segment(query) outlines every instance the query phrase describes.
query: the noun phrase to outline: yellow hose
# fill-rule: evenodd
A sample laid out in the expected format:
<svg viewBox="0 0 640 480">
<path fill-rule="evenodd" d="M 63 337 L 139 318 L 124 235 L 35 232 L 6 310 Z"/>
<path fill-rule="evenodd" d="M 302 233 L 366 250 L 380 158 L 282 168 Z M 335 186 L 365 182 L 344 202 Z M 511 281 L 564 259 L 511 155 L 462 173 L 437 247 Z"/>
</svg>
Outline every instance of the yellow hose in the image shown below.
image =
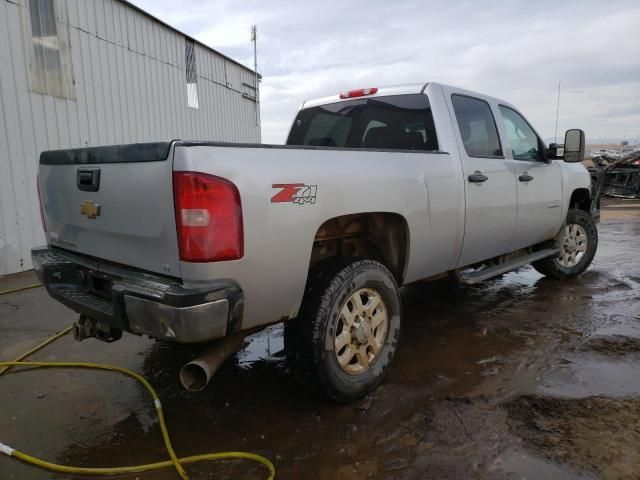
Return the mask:
<svg viewBox="0 0 640 480">
<path fill-rule="evenodd" d="M 0 451 L 28 463 L 50 470 L 62 473 L 84 475 L 109 475 L 147 471 L 160 469 L 173 465 L 182 479 L 188 480 L 188 476 L 182 467 L 181 463 L 190 463 L 207 460 L 236 459 L 246 459 L 258 462 L 265 466 L 269 471 L 269 480 L 273 480 L 275 476 L 275 468 L 269 460 L 259 455 L 246 452 L 225 452 L 204 454 L 181 458 L 177 457 L 171 443 L 159 397 L 148 381 L 138 374 L 126 368 L 108 365 L 80 362 L 30 362 L 14 361 L 10 362 L 0 362 L 0 366 L 9 368 L 16 366 L 47 368 L 75 368 L 96 369 L 117 372 L 133 378 L 142 384 L 150 394 L 154 401 L 164 442 L 171 460 L 140 465 L 122 467 L 100 468 L 75 467 L 55 464 L 42 460 L 0 443 Z"/>
<path fill-rule="evenodd" d="M 25 290 L 34 288 L 42 286 L 42 284 L 34 284 L 30 285 L 18 288 L 6 290 L 4 291 L 0 291 L 0 295 L 15 293 Z"/>
<path fill-rule="evenodd" d="M 72 330 L 73 326 L 69 326 L 41 343 L 35 347 L 24 353 L 12 361 L 15 362 L 19 362 L 36 352 L 40 350 L 49 344 L 67 334 Z M 5 372 L 11 368 L 11 366 L 3 366 L 0 370 L 0 376 Z"/>
<path fill-rule="evenodd" d="M 46 362 L 20 361 L 71 331 L 72 327 L 68 327 L 27 352 L 14 361 L 8 362 L 0 362 L 0 376 L 9 369 L 16 366 L 43 368 L 73 368 L 96 369 L 117 372 L 135 379 L 143 385 L 153 398 L 165 447 L 169 455 L 170 460 L 146 464 L 122 467 L 100 468 L 76 467 L 57 464 L 45 461 L 4 444 L 0 442 L 0 452 L 29 464 L 52 471 L 61 473 L 83 475 L 111 475 L 156 470 L 173 466 L 183 480 L 190 479 L 181 465 L 203 461 L 235 459 L 243 459 L 258 462 L 267 468 L 269 472 L 268 480 L 273 480 L 275 476 L 275 467 L 268 459 L 260 455 L 247 452 L 228 452 L 210 453 L 178 458 L 173 448 L 166 424 L 160 400 L 156 392 L 146 379 L 130 369 L 109 365 L 81 362 Z"/>
</svg>

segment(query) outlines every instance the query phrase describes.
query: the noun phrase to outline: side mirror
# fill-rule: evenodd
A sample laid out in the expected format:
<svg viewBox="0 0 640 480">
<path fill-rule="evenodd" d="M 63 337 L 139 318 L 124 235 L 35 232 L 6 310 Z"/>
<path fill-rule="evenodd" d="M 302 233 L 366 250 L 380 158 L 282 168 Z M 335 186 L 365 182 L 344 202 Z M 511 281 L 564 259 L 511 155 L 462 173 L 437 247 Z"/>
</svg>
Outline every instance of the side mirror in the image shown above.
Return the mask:
<svg viewBox="0 0 640 480">
<path fill-rule="evenodd" d="M 550 159 L 554 160 L 559 159 L 563 159 L 563 156 L 564 144 L 550 143 L 548 148 L 547 151 L 547 157 Z"/>
<path fill-rule="evenodd" d="M 583 130 L 579 129 L 571 129 L 566 131 L 564 146 L 564 162 L 583 162 L 585 155 L 585 135 Z"/>
</svg>

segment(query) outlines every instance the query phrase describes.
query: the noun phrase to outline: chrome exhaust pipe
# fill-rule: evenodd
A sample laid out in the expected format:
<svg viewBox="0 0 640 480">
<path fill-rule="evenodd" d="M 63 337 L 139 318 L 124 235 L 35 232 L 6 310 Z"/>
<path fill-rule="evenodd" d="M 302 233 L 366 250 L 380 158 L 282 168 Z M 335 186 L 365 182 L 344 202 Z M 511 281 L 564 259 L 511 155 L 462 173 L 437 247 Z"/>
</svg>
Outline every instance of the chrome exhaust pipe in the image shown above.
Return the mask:
<svg viewBox="0 0 640 480">
<path fill-rule="evenodd" d="M 225 360 L 240 349 L 244 341 L 245 335 L 241 334 L 237 334 L 217 340 L 211 344 L 202 352 L 191 361 L 182 367 L 180 374 L 180 382 L 185 389 L 192 392 L 198 392 L 203 390 L 207 385 L 212 377 Z"/>
</svg>

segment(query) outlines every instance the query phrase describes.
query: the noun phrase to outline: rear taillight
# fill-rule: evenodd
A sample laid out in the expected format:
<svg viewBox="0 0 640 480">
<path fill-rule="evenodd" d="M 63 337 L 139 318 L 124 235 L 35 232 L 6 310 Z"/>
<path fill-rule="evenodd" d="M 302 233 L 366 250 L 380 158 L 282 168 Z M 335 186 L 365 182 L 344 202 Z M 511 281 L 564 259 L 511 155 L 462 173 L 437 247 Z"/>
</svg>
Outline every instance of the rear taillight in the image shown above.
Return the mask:
<svg viewBox="0 0 640 480">
<path fill-rule="evenodd" d="M 39 179 L 39 174 L 37 177 L 37 190 L 39 206 L 41 222 L 44 231 L 47 232 L 45 221 L 44 212 L 44 207 L 42 201 L 42 197 L 40 184 Z"/>
<path fill-rule="evenodd" d="M 243 255 L 243 225 L 240 195 L 235 185 L 227 180 L 211 175 L 194 172 L 174 172 L 173 179 L 176 220 L 180 259 L 187 262 L 205 262 L 240 259 Z"/>
<path fill-rule="evenodd" d="M 374 88 L 358 89 L 340 93 L 339 98 L 341 99 L 354 98 L 376 94 L 379 88 L 373 87 Z"/>
</svg>

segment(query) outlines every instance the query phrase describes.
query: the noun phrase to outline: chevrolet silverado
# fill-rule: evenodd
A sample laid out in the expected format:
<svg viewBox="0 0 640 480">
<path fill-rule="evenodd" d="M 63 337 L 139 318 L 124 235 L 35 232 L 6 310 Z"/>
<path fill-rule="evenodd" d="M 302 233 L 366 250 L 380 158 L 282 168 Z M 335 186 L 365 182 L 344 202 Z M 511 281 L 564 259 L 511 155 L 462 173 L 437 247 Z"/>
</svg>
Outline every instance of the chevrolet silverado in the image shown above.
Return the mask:
<svg viewBox="0 0 640 480">
<path fill-rule="evenodd" d="M 113 342 L 125 331 L 173 342 L 198 343 L 249 333 L 270 324 L 285 322 L 286 361 L 300 381 L 341 403 L 361 397 L 374 388 L 389 370 L 400 333 L 402 312 L 400 286 L 446 274 L 469 285 L 529 264 L 541 273 L 558 279 L 579 276 L 590 265 L 597 247 L 598 200 L 591 194 L 589 174 L 580 162 L 584 155 L 584 132 L 567 130 L 564 146 L 545 143 L 518 109 L 504 100 L 435 83 L 355 90 L 303 103 L 293 122 L 286 145 L 238 144 L 185 140 L 52 151 L 41 153 L 38 185 L 48 245 L 32 250 L 35 268 L 51 296 L 82 314 L 75 330 L 77 339 L 92 337 Z"/>
</svg>

